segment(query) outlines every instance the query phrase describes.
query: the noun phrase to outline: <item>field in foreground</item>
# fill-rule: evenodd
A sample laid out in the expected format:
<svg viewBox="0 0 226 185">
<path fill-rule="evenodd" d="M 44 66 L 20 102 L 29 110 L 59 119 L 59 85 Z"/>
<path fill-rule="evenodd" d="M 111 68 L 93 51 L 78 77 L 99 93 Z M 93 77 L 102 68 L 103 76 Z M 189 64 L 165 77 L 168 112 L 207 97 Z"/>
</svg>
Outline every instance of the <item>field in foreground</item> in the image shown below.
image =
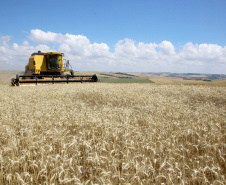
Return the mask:
<svg viewBox="0 0 226 185">
<path fill-rule="evenodd" d="M 190 85 L 125 84 L 116 84 L 96 83 L 94 84 L 73 84 L 24 87 L 11 87 L 7 85 L 0 85 L 0 184 L 93 184 L 162 184 L 225 184 L 226 168 L 225 164 L 226 156 L 226 116 L 225 112 L 226 100 L 226 86 Z"/>
</svg>

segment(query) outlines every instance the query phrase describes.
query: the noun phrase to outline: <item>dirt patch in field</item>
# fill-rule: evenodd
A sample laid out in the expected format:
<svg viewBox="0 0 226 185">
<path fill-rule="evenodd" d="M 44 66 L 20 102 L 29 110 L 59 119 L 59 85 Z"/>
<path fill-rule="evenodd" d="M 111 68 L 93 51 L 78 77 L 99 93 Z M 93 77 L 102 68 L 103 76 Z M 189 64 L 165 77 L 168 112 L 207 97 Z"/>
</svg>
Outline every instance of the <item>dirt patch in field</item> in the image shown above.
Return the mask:
<svg viewBox="0 0 226 185">
<path fill-rule="evenodd" d="M 150 79 L 146 79 L 152 83 L 156 83 Z"/>
<path fill-rule="evenodd" d="M 151 74 L 147 73 L 129 73 L 127 74 L 135 75 L 141 77 L 153 77 L 151 78 L 155 77 L 158 77 L 158 75 Z"/>
</svg>

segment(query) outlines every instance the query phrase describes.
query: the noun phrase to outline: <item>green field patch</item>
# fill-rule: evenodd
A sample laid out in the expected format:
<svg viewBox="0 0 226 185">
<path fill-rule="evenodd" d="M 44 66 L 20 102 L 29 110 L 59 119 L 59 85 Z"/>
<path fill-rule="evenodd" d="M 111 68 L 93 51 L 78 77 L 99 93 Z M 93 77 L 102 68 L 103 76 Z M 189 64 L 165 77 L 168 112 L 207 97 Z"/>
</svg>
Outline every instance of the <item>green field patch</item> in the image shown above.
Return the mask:
<svg viewBox="0 0 226 185">
<path fill-rule="evenodd" d="M 109 73 L 99 73 L 99 75 L 111 77 L 115 77 L 116 76 Z"/>
<path fill-rule="evenodd" d="M 116 72 L 118 73 L 113 73 L 115 74 L 128 76 L 135 77 L 137 77 L 137 75 L 127 74 L 129 73 Z"/>
</svg>

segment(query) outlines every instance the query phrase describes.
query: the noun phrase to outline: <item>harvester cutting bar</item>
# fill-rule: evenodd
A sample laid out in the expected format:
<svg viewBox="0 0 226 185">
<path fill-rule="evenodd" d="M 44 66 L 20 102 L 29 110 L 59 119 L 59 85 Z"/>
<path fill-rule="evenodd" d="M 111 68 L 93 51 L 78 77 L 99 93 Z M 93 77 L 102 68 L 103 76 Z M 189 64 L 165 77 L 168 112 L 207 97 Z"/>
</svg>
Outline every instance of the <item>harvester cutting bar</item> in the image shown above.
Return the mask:
<svg viewBox="0 0 226 185">
<path fill-rule="evenodd" d="M 15 80 L 15 78 L 14 77 L 11 81 L 11 82 L 13 86 L 30 85 L 48 84 L 50 83 L 54 84 L 55 83 L 64 83 L 87 82 L 97 82 L 98 80 L 97 76 L 95 75 L 68 75 L 64 76 L 58 75 L 30 75 L 32 76 L 26 75 L 17 75 Z"/>
</svg>

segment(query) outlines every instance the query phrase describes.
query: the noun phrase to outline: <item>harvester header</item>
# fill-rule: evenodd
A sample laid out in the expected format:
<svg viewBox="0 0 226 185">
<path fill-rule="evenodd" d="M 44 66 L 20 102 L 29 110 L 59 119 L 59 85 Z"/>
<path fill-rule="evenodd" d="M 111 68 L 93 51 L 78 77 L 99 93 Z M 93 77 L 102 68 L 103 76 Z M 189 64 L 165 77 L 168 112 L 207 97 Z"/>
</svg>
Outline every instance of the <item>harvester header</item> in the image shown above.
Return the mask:
<svg viewBox="0 0 226 185">
<path fill-rule="evenodd" d="M 13 86 L 30 85 L 37 85 L 46 84 L 53 83 L 51 84 L 58 83 L 62 83 L 83 82 L 97 82 L 98 80 L 97 76 L 95 75 L 75 75 L 69 62 L 69 60 L 65 60 L 63 59 L 64 53 L 58 52 L 51 52 L 43 53 L 40 51 L 36 52 L 38 53 L 32 53 L 29 59 L 28 63 L 25 67 L 25 71 L 24 75 L 17 75 L 16 78 L 11 79 L 11 83 Z M 69 74 L 64 74 L 67 73 Z"/>
</svg>

